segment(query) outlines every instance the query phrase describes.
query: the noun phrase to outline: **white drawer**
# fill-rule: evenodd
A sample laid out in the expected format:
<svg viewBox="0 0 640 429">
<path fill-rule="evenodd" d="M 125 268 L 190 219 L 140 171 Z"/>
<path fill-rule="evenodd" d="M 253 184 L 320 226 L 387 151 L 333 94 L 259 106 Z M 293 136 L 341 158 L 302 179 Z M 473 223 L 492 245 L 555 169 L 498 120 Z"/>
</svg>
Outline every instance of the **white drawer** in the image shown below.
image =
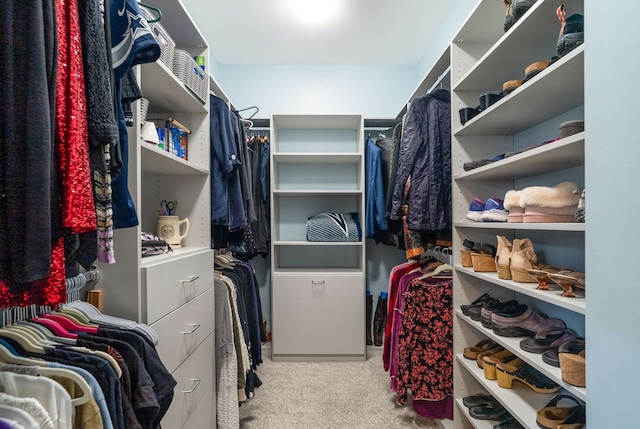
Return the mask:
<svg viewBox="0 0 640 429">
<path fill-rule="evenodd" d="M 211 289 L 151 325 L 158 335 L 159 339 L 157 350 L 161 359 L 171 373 L 214 331 L 214 289 Z"/>
<path fill-rule="evenodd" d="M 198 253 L 189 254 L 179 258 L 144 267 L 142 275 L 143 283 L 142 293 L 146 294 L 142 301 L 146 303 L 146 323 L 150 324 L 191 300 L 213 286 L 213 250 L 205 250 Z"/>
<path fill-rule="evenodd" d="M 274 274 L 272 288 L 272 314 L 273 320 L 272 351 L 274 355 L 365 355 L 365 295 L 364 274 L 309 274 L 302 275 Z"/>
<path fill-rule="evenodd" d="M 209 389 L 215 389 L 214 376 L 215 366 L 213 357 L 214 353 L 214 335 L 210 334 L 205 340 L 191 356 L 179 367 L 175 371 L 172 375 L 176 379 L 177 384 L 174 390 L 174 398 L 161 423 L 163 428 L 181 428 L 193 413 L 201 400 L 205 395 Z"/>
<path fill-rule="evenodd" d="M 216 404 L 215 385 L 212 384 L 200 401 L 195 411 L 191 415 L 183 427 L 183 429 L 211 429 L 216 427 Z"/>
</svg>

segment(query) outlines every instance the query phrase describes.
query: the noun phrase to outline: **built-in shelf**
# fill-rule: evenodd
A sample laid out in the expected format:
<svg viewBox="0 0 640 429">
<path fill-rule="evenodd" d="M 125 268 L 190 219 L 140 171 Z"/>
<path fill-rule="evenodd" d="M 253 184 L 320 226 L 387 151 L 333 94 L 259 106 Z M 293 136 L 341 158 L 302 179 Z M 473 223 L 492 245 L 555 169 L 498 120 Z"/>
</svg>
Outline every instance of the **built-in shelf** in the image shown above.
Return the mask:
<svg viewBox="0 0 640 429">
<path fill-rule="evenodd" d="M 537 410 L 543 408 L 555 394 L 541 394 L 534 391 L 518 382 L 514 382 L 513 389 L 505 389 L 498 386 L 496 381 L 491 381 L 484 378 L 483 370 L 478 367 L 475 360 L 471 360 L 465 359 L 461 354 L 456 356 L 457 363 L 464 368 L 492 395 L 527 429 L 538 429 L 536 422 L 536 416 Z"/>
<path fill-rule="evenodd" d="M 584 165 L 584 141 L 585 133 L 581 132 L 573 135 L 489 164 L 463 173 L 455 176 L 454 180 L 516 179 L 538 175 Z"/>
<path fill-rule="evenodd" d="M 586 228 L 586 223 L 520 223 L 498 222 L 482 222 L 462 221 L 460 222 L 455 222 L 453 227 L 460 228 L 493 229 L 500 230 L 528 230 L 551 231 L 584 232 Z"/>
<path fill-rule="evenodd" d="M 279 163 L 299 163 L 303 164 L 307 163 L 318 164 L 341 164 L 345 163 L 350 164 L 359 162 L 361 159 L 361 155 L 356 153 L 281 153 L 274 153 L 273 160 Z"/>
<path fill-rule="evenodd" d="M 476 419 L 471 416 L 469 412 L 469 408 L 465 406 L 461 398 L 457 398 L 456 401 L 456 405 L 469 421 L 475 429 L 493 429 L 494 426 L 500 422 L 491 420 L 486 420 Z"/>
<path fill-rule="evenodd" d="M 559 307 L 568 309 L 577 313 L 582 314 L 586 314 L 584 291 L 578 290 L 574 290 L 577 296 L 576 298 L 561 297 L 562 289 L 558 286 L 550 282 L 549 284 L 550 290 L 546 291 L 536 289 L 537 284 L 533 283 L 519 283 L 514 281 L 499 279 L 497 273 L 476 272 L 470 267 L 455 266 L 456 271 L 500 286 L 505 288 L 534 298 L 538 300 L 550 303 Z"/>
<path fill-rule="evenodd" d="M 142 80 L 145 84 L 144 97 L 149 100 L 149 112 L 147 117 L 154 119 L 153 112 L 167 112 L 198 113 L 207 114 L 207 107 L 196 96 L 191 93 L 181 81 L 176 78 L 172 71 L 167 68 L 160 60 L 153 63 L 145 64 L 141 66 Z"/>
<path fill-rule="evenodd" d="M 209 169 L 198 165 L 178 157 L 168 152 L 157 147 L 158 146 L 144 142 L 140 142 L 142 158 L 142 171 L 145 173 L 154 173 L 166 175 L 208 175 Z"/>
<path fill-rule="evenodd" d="M 542 360 L 542 355 L 527 352 L 521 349 L 519 345 L 521 340 L 528 337 L 505 337 L 496 335 L 492 330 L 484 327 L 480 322 L 472 320 L 471 318 L 466 316 L 459 309 L 455 311 L 457 317 L 473 328 L 481 332 L 495 342 L 500 344 L 507 349 L 557 383 L 570 394 L 586 402 L 586 388 L 577 387 L 565 382 L 562 378 L 560 368 L 549 365 Z M 473 366 L 477 368 L 476 362 L 472 360 Z"/>
<path fill-rule="evenodd" d="M 362 276 L 364 272 L 360 269 L 356 268 L 276 268 L 273 272 L 273 274 L 283 275 L 298 275 L 302 274 L 307 275 L 320 274 L 324 275 L 328 274 L 347 275 L 355 275 Z"/>
<path fill-rule="evenodd" d="M 502 135 L 515 134 L 584 104 L 584 55 L 585 45 L 581 45 L 541 72 L 508 95 L 500 100 L 458 129 L 454 131 L 455 136 L 472 135 Z"/>
<path fill-rule="evenodd" d="M 363 241 L 353 242 L 313 242 L 301 240 L 297 241 L 291 240 L 293 241 L 274 241 L 273 244 L 275 246 L 327 246 L 331 247 L 336 246 L 358 246 L 358 247 L 363 245 Z"/>
<path fill-rule="evenodd" d="M 557 2 L 548 1 L 537 1 L 528 12 L 483 55 L 473 67 L 454 84 L 454 91 L 484 91 L 497 93 L 501 92 L 503 83 L 510 80 L 525 78 L 525 68 L 532 63 L 551 59 L 555 54 L 555 49 L 560 27 L 560 23 L 556 15 Z M 578 5 L 572 4 L 571 8 L 573 13 L 579 12 Z M 524 45 L 528 49 L 521 49 Z"/>
<path fill-rule="evenodd" d="M 180 248 L 172 248 L 171 252 L 142 258 L 141 263 L 142 268 L 153 266 L 164 263 L 187 256 L 209 250 L 211 249 L 204 247 L 182 247 Z"/>
<path fill-rule="evenodd" d="M 362 191 L 354 190 L 274 190 L 273 193 L 274 196 L 330 196 L 334 195 L 339 196 L 358 196 L 362 195 Z"/>
</svg>

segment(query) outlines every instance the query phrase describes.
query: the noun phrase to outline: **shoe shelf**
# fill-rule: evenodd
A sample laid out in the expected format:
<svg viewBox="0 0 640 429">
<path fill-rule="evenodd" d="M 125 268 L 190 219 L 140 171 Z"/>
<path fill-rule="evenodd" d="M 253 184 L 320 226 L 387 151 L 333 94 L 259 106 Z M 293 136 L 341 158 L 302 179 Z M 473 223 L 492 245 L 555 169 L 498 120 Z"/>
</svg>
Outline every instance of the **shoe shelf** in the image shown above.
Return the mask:
<svg viewBox="0 0 640 429">
<path fill-rule="evenodd" d="M 502 287 L 531 297 L 580 314 L 586 314 L 584 291 L 574 290 L 577 296 L 575 298 L 561 297 L 562 289 L 554 284 L 549 284 L 550 290 L 546 291 L 536 289 L 536 283 L 519 283 L 514 281 L 499 279 L 497 273 L 476 272 L 471 267 L 463 267 L 458 265 L 454 267 L 456 271 Z"/>
<path fill-rule="evenodd" d="M 584 153 L 585 131 L 521 153 L 454 176 L 454 180 L 463 181 L 463 180 L 516 179 L 538 175 L 584 165 Z"/>
<path fill-rule="evenodd" d="M 453 132 L 455 136 L 476 135 L 492 135 L 515 134 L 584 104 L 584 44 L 572 51 L 509 94 Z"/>
<path fill-rule="evenodd" d="M 458 398 L 456 401 L 456 405 L 460 411 L 467 419 L 471 423 L 475 429 L 493 429 L 494 425 L 498 423 L 498 421 L 492 420 L 483 420 L 474 418 L 470 415 L 469 410 L 463 403 L 462 399 Z"/>
<path fill-rule="evenodd" d="M 565 390 L 574 396 L 586 402 L 586 388 L 577 387 L 563 381 L 560 368 L 549 365 L 542 360 L 542 355 L 527 352 L 521 349 L 519 344 L 521 340 L 528 337 L 506 337 L 497 335 L 490 329 L 484 327 L 479 321 L 475 321 L 463 314 L 458 308 L 455 312 L 457 317 L 472 328 L 477 330 L 495 342 L 500 344 L 507 349 L 560 385 Z M 473 363 L 473 366 L 477 368 L 476 362 L 471 360 L 464 359 Z M 541 395 L 532 391 L 532 390 L 525 386 L 525 388 L 536 395 Z M 484 376 L 482 372 L 482 377 L 484 381 L 489 382 Z M 506 389 L 500 388 L 496 385 L 501 391 Z"/>
<path fill-rule="evenodd" d="M 496 93 L 501 92 L 503 82 L 516 79 L 525 79 L 525 68 L 532 63 L 539 61 L 550 60 L 555 50 L 560 24 L 556 15 L 557 2 L 549 0 L 538 0 L 522 18 L 507 32 L 502 34 L 500 38 L 454 85 L 454 91 L 492 91 Z M 582 1 L 574 1 L 571 7 L 572 14 L 582 9 Z M 530 42 L 535 39 L 535 43 Z"/>
<path fill-rule="evenodd" d="M 532 429 L 538 429 L 536 422 L 536 416 L 537 410 L 543 408 L 555 394 L 561 393 L 561 391 L 553 394 L 547 394 L 537 393 L 522 384 L 518 382 L 514 382 L 512 390 L 499 387 L 496 381 L 487 380 L 484 376 L 483 370 L 478 367 L 475 361 L 466 359 L 460 353 L 456 358 L 457 363 L 473 376 L 481 385 L 503 405 L 506 410 L 522 424 L 525 428 Z M 469 416 L 469 419 L 475 423 L 481 422 Z"/>
<path fill-rule="evenodd" d="M 289 163 L 293 164 L 300 163 L 357 163 L 361 158 L 360 154 L 356 153 L 280 153 L 278 154 L 274 154 L 274 161 L 281 163 Z"/>
<path fill-rule="evenodd" d="M 336 195 L 345 196 L 359 196 L 362 191 L 340 190 L 277 190 L 273 191 L 274 196 L 305 196 L 309 195 L 326 196 Z"/>
<path fill-rule="evenodd" d="M 586 223 L 519 223 L 497 222 L 483 222 L 462 221 L 458 222 L 454 222 L 454 227 L 459 228 L 493 229 L 498 230 L 523 230 L 548 231 L 584 232 L 586 229 Z"/>
</svg>

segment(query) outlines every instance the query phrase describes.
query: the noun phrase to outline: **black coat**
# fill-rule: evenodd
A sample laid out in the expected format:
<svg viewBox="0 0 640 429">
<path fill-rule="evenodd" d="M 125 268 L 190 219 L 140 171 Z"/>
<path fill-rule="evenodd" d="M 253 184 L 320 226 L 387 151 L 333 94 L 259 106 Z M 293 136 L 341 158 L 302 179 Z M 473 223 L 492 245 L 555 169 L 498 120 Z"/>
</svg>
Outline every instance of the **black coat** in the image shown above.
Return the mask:
<svg viewBox="0 0 640 429">
<path fill-rule="evenodd" d="M 437 90 L 412 101 L 405 119 L 398 161 L 398 165 L 390 215 L 390 219 L 401 219 L 405 184 L 410 176 L 411 182 L 407 198 L 408 209 L 407 224 L 409 230 L 421 232 L 430 232 L 450 230 L 452 226 L 451 191 L 451 118 L 450 95 L 447 90 Z"/>
</svg>

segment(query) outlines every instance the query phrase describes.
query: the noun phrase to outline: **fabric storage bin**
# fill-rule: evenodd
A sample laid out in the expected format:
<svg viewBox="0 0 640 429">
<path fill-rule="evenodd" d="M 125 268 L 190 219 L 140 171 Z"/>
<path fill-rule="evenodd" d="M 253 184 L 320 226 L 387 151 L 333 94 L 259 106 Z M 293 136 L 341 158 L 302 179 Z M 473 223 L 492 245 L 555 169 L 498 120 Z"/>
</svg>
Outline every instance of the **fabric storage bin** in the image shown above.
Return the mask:
<svg viewBox="0 0 640 429">
<path fill-rule="evenodd" d="M 180 49 L 176 49 L 174 54 L 173 71 L 174 75 L 187 86 L 186 87 L 193 92 L 196 97 L 202 102 L 205 103 L 207 95 L 207 77 L 200 67 L 188 52 Z"/>
<path fill-rule="evenodd" d="M 171 70 L 173 70 L 174 58 L 174 53 L 176 45 L 175 43 L 163 26 L 157 22 L 148 22 L 156 18 L 154 16 L 146 7 L 141 7 L 141 10 L 145 18 L 152 33 L 159 44 L 161 49 L 161 54 L 159 60 Z"/>
</svg>

